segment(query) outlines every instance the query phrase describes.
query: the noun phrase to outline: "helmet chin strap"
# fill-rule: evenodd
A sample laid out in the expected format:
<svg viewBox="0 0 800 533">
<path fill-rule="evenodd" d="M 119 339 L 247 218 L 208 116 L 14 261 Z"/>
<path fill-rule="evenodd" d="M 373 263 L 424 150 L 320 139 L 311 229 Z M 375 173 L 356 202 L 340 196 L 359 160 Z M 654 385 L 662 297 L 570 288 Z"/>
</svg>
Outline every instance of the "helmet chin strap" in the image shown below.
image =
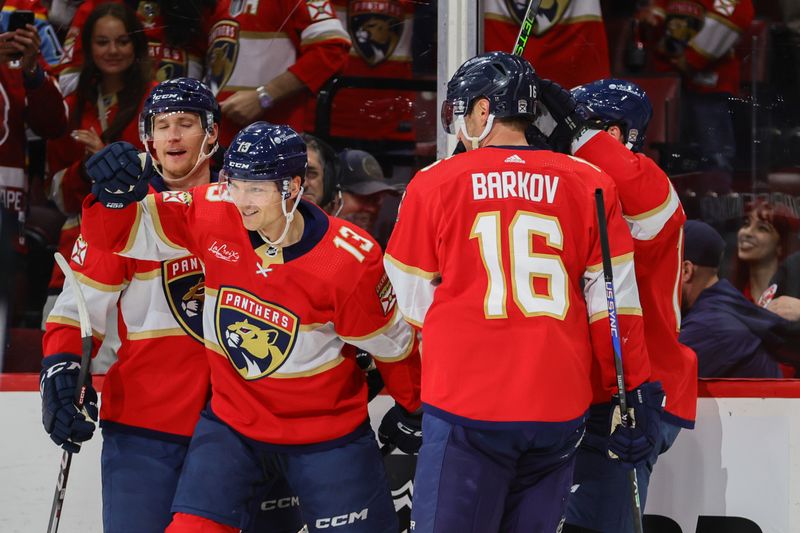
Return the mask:
<svg viewBox="0 0 800 533">
<path fill-rule="evenodd" d="M 281 206 L 285 221 L 284 228 L 279 238 L 274 241 L 270 240 L 261 230 L 258 230 L 258 234 L 266 244 L 273 248 L 275 248 L 284 241 L 287 235 L 294 217 L 295 213 L 300 202 L 300 198 L 303 193 L 304 189 L 301 185 L 295 200 L 294 204 L 291 210 L 287 212 L 286 204 L 288 197 L 283 195 L 281 201 Z"/>
<path fill-rule="evenodd" d="M 459 129 L 466 140 L 470 141 L 472 149 L 478 149 L 480 141 L 482 141 L 490 132 L 493 126 L 494 114 L 490 113 L 487 118 L 487 122 L 481 134 L 477 137 L 470 136 L 467 131 L 464 115 L 460 115 L 455 118 L 457 128 L 457 132 Z"/>
</svg>

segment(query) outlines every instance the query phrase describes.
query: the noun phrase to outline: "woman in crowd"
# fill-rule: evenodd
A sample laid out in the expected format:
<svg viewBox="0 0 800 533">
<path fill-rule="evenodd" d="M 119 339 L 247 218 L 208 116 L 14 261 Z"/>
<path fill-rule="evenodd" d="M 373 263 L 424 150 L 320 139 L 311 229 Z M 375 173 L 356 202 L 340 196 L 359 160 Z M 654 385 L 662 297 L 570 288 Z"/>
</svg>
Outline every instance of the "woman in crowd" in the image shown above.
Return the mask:
<svg viewBox="0 0 800 533">
<path fill-rule="evenodd" d="M 62 229 L 58 250 L 68 256 L 79 233 L 79 216 L 82 199 L 89 192 L 90 184 L 85 171 L 86 160 L 109 143 L 116 141 L 126 141 L 143 148 L 139 139 L 137 118 L 146 97 L 153 86 L 146 39 L 143 29 L 134 12 L 124 4 L 106 3 L 96 7 L 88 17 L 82 37 L 83 49 L 88 51 L 79 78 L 77 90 L 64 99 L 69 111 L 70 126 L 66 135 L 48 143 L 47 150 L 50 175 L 50 195 L 58 207 L 68 218 Z M 58 268 L 54 268 L 49 288 L 50 295 L 43 316 L 46 316 L 63 284 L 63 276 Z"/>
<path fill-rule="evenodd" d="M 737 259 L 731 276 L 735 286 L 741 290 L 747 299 L 763 307 L 767 306 L 774 295 L 774 288 L 771 288 L 770 281 L 777 271 L 781 262 L 792 251 L 791 244 L 795 236 L 799 221 L 790 210 L 782 205 L 775 205 L 762 201 L 757 201 L 748 206 L 743 223 L 737 234 Z"/>
</svg>

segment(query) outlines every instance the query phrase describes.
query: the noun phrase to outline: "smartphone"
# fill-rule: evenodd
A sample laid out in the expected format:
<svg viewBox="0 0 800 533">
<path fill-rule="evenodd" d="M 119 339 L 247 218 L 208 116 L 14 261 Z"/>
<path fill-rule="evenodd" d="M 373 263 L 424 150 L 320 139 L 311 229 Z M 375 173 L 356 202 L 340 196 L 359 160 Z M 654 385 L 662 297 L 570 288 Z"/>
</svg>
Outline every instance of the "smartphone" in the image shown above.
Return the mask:
<svg viewBox="0 0 800 533">
<path fill-rule="evenodd" d="M 9 15 L 8 32 L 13 32 L 19 29 L 25 29 L 27 24 L 34 25 L 34 12 L 27 10 L 15 10 Z M 22 55 L 21 53 L 16 53 L 11 56 L 12 61 L 21 59 Z"/>
</svg>

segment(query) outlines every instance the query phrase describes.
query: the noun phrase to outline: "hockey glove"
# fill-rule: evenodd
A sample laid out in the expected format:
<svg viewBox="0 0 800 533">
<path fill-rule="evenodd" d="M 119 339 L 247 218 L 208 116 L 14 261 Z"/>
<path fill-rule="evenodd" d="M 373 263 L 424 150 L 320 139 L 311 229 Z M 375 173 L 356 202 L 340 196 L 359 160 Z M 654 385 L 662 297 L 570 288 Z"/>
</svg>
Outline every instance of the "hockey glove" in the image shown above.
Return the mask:
<svg viewBox="0 0 800 533">
<path fill-rule="evenodd" d="M 378 436 L 381 444 L 387 444 L 395 446 L 405 453 L 410 455 L 418 453 L 420 447 L 422 442 L 422 414 L 411 414 L 398 404 L 395 404 L 386 414 L 382 420 L 378 432 Z"/>
<path fill-rule="evenodd" d="M 42 417 L 44 428 L 54 442 L 64 449 L 76 454 L 80 449 L 79 443 L 90 439 L 95 429 L 94 421 L 98 418 L 97 402 L 99 397 L 91 384 L 91 375 L 88 376 L 83 408 L 80 413 L 74 403 L 80 368 L 80 357 L 66 353 L 49 356 L 43 359 L 40 381 L 40 392 L 42 399 Z"/>
<path fill-rule="evenodd" d="M 380 392 L 384 387 L 384 383 L 381 375 L 375 364 L 371 355 L 363 350 L 357 350 L 356 355 L 356 361 L 359 367 L 364 373 L 368 388 L 368 402 L 373 400 Z"/>
<path fill-rule="evenodd" d="M 589 112 L 584 105 L 578 103 L 571 93 L 555 82 L 545 79 L 539 79 L 540 114 L 534 122 L 534 124 L 540 132 L 546 136 L 551 147 L 556 151 L 569 154 L 572 140 L 587 128 L 595 127 L 602 128 L 602 126 L 593 121 L 589 121 Z"/>
<path fill-rule="evenodd" d="M 86 171 L 92 182 L 91 193 L 107 208 L 120 209 L 141 200 L 146 196 L 149 186 L 148 180 L 152 167 L 152 163 L 149 155 L 140 156 L 139 151 L 131 144 L 123 141 L 110 144 L 91 157 L 86 164 Z"/>
<path fill-rule="evenodd" d="M 619 460 L 622 466 L 631 468 L 643 462 L 650 456 L 660 437 L 660 416 L 663 411 L 665 396 L 661 383 L 656 381 L 644 383 L 626 394 L 628 406 L 628 426 L 622 425 L 621 421 L 619 404 L 617 395 L 612 401 L 612 406 L 610 426 L 611 433 L 608 442 L 608 454 L 610 458 Z"/>
</svg>

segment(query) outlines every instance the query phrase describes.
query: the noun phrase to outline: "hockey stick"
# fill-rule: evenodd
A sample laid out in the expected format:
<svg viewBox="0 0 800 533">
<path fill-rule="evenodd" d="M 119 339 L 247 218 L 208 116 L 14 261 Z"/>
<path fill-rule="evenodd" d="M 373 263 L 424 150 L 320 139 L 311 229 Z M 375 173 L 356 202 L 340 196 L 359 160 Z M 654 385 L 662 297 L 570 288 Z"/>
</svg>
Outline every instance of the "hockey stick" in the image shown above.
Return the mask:
<svg viewBox="0 0 800 533">
<path fill-rule="evenodd" d="M 530 0 L 524 17 L 522 20 L 520 30 L 512 52 L 513 55 L 522 56 L 526 47 L 528 39 L 535 25 L 535 18 L 542 0 Z"/>
<path fill-rule="evenodd" d="M 604 205 L 603 190 L 598 188 L 595 192 L 596 207 L 597 211 L 604 277 L 611 336 L 615 362 L 615 367 L 621 419 L 623 426 L 627 427 L 630 423 L 627 406 L 621 344 L 618 328 L 617 309 L 613 281 L 613 275 Z M 631 488 L 633 521 L 634 521 L 634 532 L 639 533 L 643 532 L 641 506 L 640 502 L 636 469 L 634 468 L 629 471 L 628 475 Z"/>
<path fill-rule="evenodd" d="M 91 358 L 92 344 L 92 331 L 87 307 L 76 277 L 65 258 L 59 253 L 55 253 L 55 259 L 57 264 L 71 284 L 75 292 L 79 318 L 82 343 L 82 354 L 77 387 L 75 391 L 74 402 L 78 410 L 82 411 L 85 398 L 87 380 Z M 72 452 L 64 450 L 62 456 L 58 478 L 51 510 L 47 533 L 57 533 L 62 510 L 72 458 Z"/>
</svg>

